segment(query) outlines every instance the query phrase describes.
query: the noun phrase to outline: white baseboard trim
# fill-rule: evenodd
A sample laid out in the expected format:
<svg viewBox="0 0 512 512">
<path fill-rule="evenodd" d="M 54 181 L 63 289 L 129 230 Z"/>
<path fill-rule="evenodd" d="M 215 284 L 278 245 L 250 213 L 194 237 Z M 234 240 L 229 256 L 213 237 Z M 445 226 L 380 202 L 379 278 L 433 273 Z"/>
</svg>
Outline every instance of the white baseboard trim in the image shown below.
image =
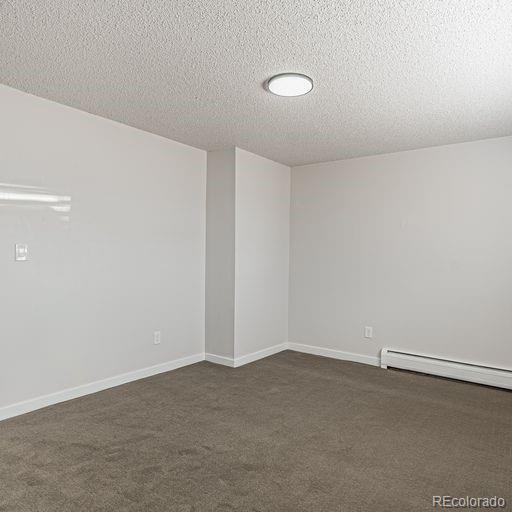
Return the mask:
<svg viewBox="0 0 512 512">
<path fill-rule="evenodd" d="M 194 355 L 170 361 L 164 363 L 125 373 L 115 376 L 56 392 L 6 406 L 0 408 L 0 421 L 52 405 L 121 385 L 130 382 L 183 367 L 192 364 L 205 360 L 204 352 Z"/>
<path fill-rule="evenodd" d="M 234 361 L 234 367 L 236 368 L 263 358 L 270 356 L 288 349 L 288 343 L 283 343 L 274 346 L 251 353 L 243 356 L 237 357 Z"/>
<path fill-rule="evenodd" d="M 298 343 L 292 343 L 291 342 L 277 345 L 255 352 L 235 358 L 226 357 L 210 353 L 205 353 L 205 359 L 210 362 L 227 366 L 233 368 L 239 367 L 289 349 L 294 351 L 327 357 L 337 359 L 361 363 L 376 366 L 380 366 L 380 358 L 359 354 Z"/>
<path fill-rule="evenodd" d="M 331 349 L 303 344 L 290 342 L 288 345 L 288 349 L 299 352 L 327 357 L 337 359 L 361 363 L 376 366 L 380 366 L 380 361 L 379 357 L 376 357 L 360 354 Z"/>
<path fill-rule="evenodd" d="M 288 343 L 284 343 L 276 345 L 258 351 L 234 358 L 208 353 L 205 354 L 205 359 L 213 363 L 224 365 L 229 367 L 236 368 L 244 365 L 275 354 L 287 349 L 288 347 Z"/>
<path fill-rule="evenodd" d="M 215 354 L 210 353 L 206 353 L 205 356 L 205 360 L 213 363 L 222 365 L 230 367 L 234 367 L 234 360 L 235 359 L 224 356 L 220 356 Z"/>
</svg>

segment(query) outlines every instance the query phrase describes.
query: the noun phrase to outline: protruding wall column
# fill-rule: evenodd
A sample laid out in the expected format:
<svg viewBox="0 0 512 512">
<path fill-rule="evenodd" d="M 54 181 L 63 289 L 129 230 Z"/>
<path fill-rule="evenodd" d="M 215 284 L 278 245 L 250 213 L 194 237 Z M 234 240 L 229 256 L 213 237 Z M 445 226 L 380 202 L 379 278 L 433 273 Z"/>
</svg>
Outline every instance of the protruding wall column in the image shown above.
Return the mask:
<svg viewBox="0 0 512 512">
<path fill-rule="evenodd" d="M 237 148 L 208 153 L 207 198 L 206 285 L 206 351 L 208 359 L 214 362 L 236 366 L 282 350 L 288 341 L 289 218 L 290 196 L 290 169 L 286 166 Z"/>
</svg>

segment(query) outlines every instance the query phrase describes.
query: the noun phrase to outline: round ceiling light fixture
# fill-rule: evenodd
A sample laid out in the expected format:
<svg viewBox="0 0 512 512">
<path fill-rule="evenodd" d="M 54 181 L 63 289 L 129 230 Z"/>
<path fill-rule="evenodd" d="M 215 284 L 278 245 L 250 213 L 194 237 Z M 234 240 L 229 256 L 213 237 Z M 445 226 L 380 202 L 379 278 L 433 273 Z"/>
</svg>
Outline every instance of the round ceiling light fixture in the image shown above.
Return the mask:
<svg viewBox="0 0 512 512">
<path fill-rule="evenodd" d="M 311 78 L 305 75 L 297 73 L 282 73 L 284 74 L 279 74 L 272 77 L 267 81 L 267 89 L 272 93 L 279 96 L 291 97 L 304 95 L 310 92 L 313 87 L 313 82 Z"/>
</svg>

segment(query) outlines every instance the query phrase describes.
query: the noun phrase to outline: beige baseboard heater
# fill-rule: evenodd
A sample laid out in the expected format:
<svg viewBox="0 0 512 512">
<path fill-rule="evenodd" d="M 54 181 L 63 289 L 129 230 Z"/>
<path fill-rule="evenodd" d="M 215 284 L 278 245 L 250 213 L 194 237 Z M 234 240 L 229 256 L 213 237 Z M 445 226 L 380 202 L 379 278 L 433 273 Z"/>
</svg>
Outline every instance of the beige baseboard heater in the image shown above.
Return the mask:
<svg viewBox="0 0 512 512">
<path fill-rule="evenodd" d="M 381 368 L 395 368 L 413 371 L 492 386 L 508 389 L 512 389 L 512 371 L 511 369 L 488 366 L 465 362 L 456 361 L 430 355 L 411 353 L 396 349 L 384 348 L 381 352 Z"/>
</svg>

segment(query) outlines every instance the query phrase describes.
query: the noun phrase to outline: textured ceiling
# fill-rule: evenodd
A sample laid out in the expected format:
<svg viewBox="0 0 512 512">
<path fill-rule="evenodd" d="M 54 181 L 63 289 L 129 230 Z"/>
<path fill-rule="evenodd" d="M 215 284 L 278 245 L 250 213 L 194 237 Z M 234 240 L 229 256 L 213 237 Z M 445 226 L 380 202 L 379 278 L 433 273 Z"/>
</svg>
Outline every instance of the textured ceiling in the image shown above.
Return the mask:
<svg viewBox="0 0 512 512">
<path fill-rule="evenodd" d="M 283 0 L 0 0 L 0 83 L 205 149 L 218 149 L 235 145 L 290 165 L 346 158 L 512 134 L 512 1 L 506 0 Z M 301 98 L 278 98 L 267 93 L 261 85 L 270 75 L 289 71 L 305 72 L 314 79 L 315 89 Z"/>
</svg>

